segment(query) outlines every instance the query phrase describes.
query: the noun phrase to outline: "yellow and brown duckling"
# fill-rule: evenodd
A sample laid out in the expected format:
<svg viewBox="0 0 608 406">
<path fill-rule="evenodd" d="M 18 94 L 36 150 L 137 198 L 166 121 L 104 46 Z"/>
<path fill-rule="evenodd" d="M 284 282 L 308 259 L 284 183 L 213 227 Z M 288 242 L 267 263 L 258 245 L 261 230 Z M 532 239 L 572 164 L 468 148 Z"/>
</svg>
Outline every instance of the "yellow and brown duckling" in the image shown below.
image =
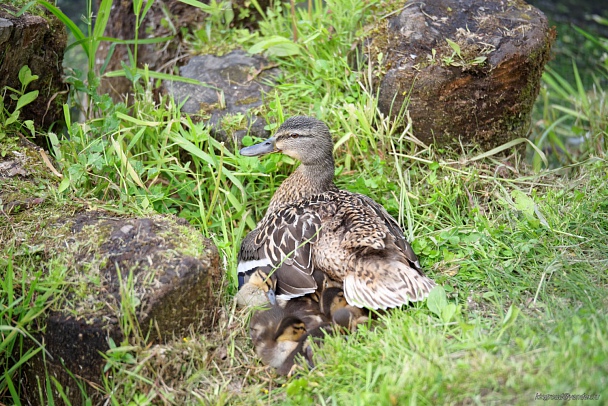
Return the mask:
<svg viewBox="0 0 608 406">
<path fill-rule="evenodd" d="M 320 304 L 321 312 L 335 325 L 351 331 L 355 331 L 358 324 L 364 323 L 368 320 L 370 315 L 368 309 L 364 309 L 349 305 L 344 296 L 342 289 L 333 287 L 325 289 L 322 294 Z"/>
<path fill-rule="evenodd" d="M 330 325 L 320 311 L 317 303 L 309 298 L 298 298 L 285 303 L 283 307 L 275 304 L 268 309 L 255 312 L 250 320 L 250 334 L 255 351 L 265 365 L 273 366 L 280 375 L 291 375 L 296 367 L 296 361 L 299 354 L 308 363 L 309 367 L 313 367 L 312 352 L 309 341 L 309 337 L 322 337 L 325 331 L 331 329 Z"/>
<path fill-rule="evenodd" d="M 271 269 L 272 289 L 277 298 L 288 300 L 316 292 L 319 288 L 312 271 L 322 272 L 331 280 L 341 283 L 346 301 L 352 306 L 376 309 L 386 309 L 425 299 L 436 283 L 424 274 L 416 256 L 397 222 L 383 207 L 366 196 L 338 189 L 334 183 L 333 142 L 328 128 L 323 122 L 310 117 L 298 116 L 287 119 L 272 137 L 261 143 L 241 150 L 243 156 L 258 156 L 276 152 L 282 153 L 300 161 L 300 165 L 281 185 L 271 199 L 267 212 L 256 228 L 246 236 L 241 245 L 237 272 L 244 285 L 255 268 Z"/>
<path fill-rule="evenodd" d="M 246 306 L 257 307 L 264 306 L 270 304 L 276 304 L 276 300 L 274 293 L 276 279 L 270 277 L 268 267 L 257 267 L 248 271 L 248 274 L 239 274 L 239 289 L 235 297 L 238 307 L 248 307 Z"/>
</svg>

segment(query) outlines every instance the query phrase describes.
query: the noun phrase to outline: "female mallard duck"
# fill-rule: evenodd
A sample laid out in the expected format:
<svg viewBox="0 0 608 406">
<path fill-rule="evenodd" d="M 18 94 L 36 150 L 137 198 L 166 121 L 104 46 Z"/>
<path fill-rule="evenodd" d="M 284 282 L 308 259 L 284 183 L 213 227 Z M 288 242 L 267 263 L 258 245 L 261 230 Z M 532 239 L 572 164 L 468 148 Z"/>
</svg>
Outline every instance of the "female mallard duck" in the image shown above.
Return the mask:
<svg viewBox="0 0 608 406">
<path fill-rule="evenodd" d="M 321 272 L 331 279 L 342 283 L 345 298 L 350 305 L 375 309 L 385 309 L 424 299 L 436 284 L 422 272 L 416 256 L 395 219 L 381 206 L 366 196 L 338 189 L 334 183 L 333 143 L 328 127 L 322 122 L 311 117 L 297 116 L 286 120 L 274 136 L 261 143 L 240 150 L 243 156 L 258 156 L 274 152 L 282 153 L 300 161 L 300 165 L 281 185 L 272 198 L 266 214 L 254 230 L 245 237 L 241 246 L 237 271 L 242 286 L 247 283 L 250 275 L 258 269 L 265 269 L 277 298 L 289 299 L 315 292 L 318 287 L 316 273 Z"/>
</svg>

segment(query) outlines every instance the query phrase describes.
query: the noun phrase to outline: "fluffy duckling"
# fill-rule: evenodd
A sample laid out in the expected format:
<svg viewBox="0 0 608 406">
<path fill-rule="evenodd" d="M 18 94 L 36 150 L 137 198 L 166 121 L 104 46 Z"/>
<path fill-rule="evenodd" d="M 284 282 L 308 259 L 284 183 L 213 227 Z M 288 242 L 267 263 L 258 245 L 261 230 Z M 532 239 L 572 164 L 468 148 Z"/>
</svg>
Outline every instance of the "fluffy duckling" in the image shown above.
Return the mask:
<svg viewBox="0 0 608 406">
<path fill-rule="evenodd" d="M 333 287 L 325 289 L 321 297 L 320 308 L 324 315 L 336 325 L 351 331 L 355 331 L 357 325 L 366 322 L 369 318 L 369 312 L 368 310 L 349 305 L 345 298 L 342 289 Z"/>
<path fill-rule="evenodd" d="M 308 342 L 308 337 L 322 337 L 325 330 L 330 328 L 329 324 L 320 312 L 318 304 L 309 298 L 300 298 L 287 302 L 284 307 L 275 304 L 270 309 L 254 312 L 250 322 L 250 334 L 255 351 L 265 365 L 269 365 L 275 368 L 280 375 L 290 375 L 296 367 L 296 362 L 298 355 L 302 356 L 311 368 L 313 367 L 312 350 Z"/>
<path fill-rule="evenodd" d="M 425 299 L 435 284 L 422 270 L 417 257 L 396 220 L 380 205 L 366 196 L 338 189 L 333 181 L 335 169 L 332 138 L 328 128 L 323 122 L 310 117 L 299 116 L 290 118 L 283 123 L 274 136 L 259 144 L 244 148 L 240 151 L 243 156 L 258 156 L 276 152 L 282 153 L 300 161 L 300 165 L 281 185 L 271 199 L 267 212 L 256 228 L 246 236 L 241 245 L 237 273 L 246 275 L 256 267 L 269 267 L 272 271 L 277 298 L 288 300 L 316 292 L 319 288 L 313 271 L 321 271 L 331 280 L 339 282 L 349 305 L 374 309 L 386 309 Z"/>
<path fill-rule="evenodd" d="M 269 304 L 273 305 L 276 304 L 276 299 L 274 294 L 275 282 L 277 280 L 270 277 L 268 267 L 255 267 L 246 274 L 239 274 L 239 289 L 235 297 L 238 307 L 261 307 Z"/>
</svg>

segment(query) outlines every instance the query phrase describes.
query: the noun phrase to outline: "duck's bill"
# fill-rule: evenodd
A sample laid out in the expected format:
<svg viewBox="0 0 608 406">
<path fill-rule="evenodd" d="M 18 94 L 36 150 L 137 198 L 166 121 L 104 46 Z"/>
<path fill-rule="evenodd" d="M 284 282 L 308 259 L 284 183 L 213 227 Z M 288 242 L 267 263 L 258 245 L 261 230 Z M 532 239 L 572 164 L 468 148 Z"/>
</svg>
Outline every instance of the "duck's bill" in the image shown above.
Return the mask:
<svg viewBox="0 0 608 406">
<path fill-rule="evenodd" d="M 273 305 L 273 306 L 277 304 L 275 291 L 273 289 L 269 289 L 269 290 L 266 294 L 267 297 L 271 305 Z"/>
<path fill-rule="evenodd" d="M 275 138 L 271 137 L 264 141 L 265 142 L 260 143 L 247 147 L 241 149 L 240 152 L 241 155 L 251 157 L 264 155 L 270 153 L 277 151 L 275 147 Z"/>
</svg>

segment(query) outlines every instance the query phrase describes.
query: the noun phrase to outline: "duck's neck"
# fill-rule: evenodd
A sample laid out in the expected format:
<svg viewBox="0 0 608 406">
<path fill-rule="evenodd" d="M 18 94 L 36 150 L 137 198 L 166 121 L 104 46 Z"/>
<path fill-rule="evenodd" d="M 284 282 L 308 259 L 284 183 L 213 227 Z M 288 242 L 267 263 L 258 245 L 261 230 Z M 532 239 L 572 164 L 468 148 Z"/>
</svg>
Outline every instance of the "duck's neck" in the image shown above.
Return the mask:
<svg viewBox="0 0 608 406">
<path fill-rule="evenodd" d="M 280 186 L 272 197 L 267 213 L 271 213 L 281 206 L 299 201 L 313 195 L 337 189 L 333 181 L 334 175 L 334 164 L 333 159 L 323 164 L 307 165 L 301 164 Z"/>
</svg>

